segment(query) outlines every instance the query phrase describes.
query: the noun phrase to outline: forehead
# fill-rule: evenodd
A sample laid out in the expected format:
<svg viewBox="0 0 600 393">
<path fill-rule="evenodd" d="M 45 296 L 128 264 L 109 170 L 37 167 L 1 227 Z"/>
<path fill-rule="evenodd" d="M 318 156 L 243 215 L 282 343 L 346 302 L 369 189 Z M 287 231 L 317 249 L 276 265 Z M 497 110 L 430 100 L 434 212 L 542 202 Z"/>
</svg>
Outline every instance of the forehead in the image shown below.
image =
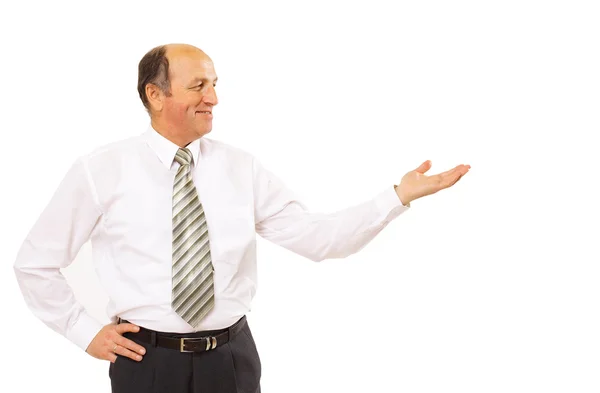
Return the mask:
<svg viewBox="0 0 600 393">
<path fill-rule="evenodd" d="M 188 52 L 176 54 L 169 58 L 169 72 L 171 80 L 184 84 L 199 80 L 213 80 L 217 78 L 212 60 L 202 52 Z"/>
</svg>

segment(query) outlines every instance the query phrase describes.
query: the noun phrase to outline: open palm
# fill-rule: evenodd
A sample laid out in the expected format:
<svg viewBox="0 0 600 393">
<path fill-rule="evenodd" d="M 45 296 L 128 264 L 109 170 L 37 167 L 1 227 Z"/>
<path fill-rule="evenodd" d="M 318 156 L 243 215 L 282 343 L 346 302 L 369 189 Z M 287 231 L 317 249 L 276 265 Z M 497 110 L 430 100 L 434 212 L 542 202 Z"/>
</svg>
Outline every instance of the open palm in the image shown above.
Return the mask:
<svg viewBox="0 0 600 393">
<path fill-rule="evenodd" d="M 470 165 L 459 165 L 452 169 L 435 175 L 428 176 L 424 174 L 431 168 L 431 161 L 427 160 L 414 170 L 407 173 L 403 176 L 399 185 L 397 186 L 396 191 L 403 204 L 407 204 L 414 200 L 437 192 L 453 185 L 470 170 Z"/>
</svg>

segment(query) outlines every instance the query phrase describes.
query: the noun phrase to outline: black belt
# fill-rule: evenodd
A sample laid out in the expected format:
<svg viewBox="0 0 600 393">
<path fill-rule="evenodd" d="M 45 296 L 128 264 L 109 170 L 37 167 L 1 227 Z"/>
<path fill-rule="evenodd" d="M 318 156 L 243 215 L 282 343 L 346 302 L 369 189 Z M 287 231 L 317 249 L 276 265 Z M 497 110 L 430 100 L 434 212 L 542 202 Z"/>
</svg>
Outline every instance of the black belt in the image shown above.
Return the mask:
<svg viewBox="0 0 600 393">
<path fill-rule="evenodd" d="M 203 332 L 190 333 L 189 335 L 178 334 L 176 337 L 168 333 L 160 332 L 140 327 L 139 331 L 135 333 L 131 332 L 125 333 L 124 336 L 128 338 L 132 338 L 155 346 L 177 350 L 181 352 L 202 352 L 211 350 L 226 343 L 244 328 L 246 324 L 246 316 L 243 316 L 238 322 L 220 332 L 209 335 Z M 119 319 L 119 323 L 129 323 L 125 320 Z"/>
</svg>

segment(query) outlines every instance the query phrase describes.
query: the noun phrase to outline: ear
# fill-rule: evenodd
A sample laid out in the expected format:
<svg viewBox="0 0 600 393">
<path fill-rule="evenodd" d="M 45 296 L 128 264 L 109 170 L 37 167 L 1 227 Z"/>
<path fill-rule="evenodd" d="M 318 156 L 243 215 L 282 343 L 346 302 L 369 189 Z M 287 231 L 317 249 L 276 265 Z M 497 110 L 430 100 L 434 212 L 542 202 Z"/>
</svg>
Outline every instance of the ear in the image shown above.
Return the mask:
<svg viewBox="0 0 600 393">
<path fill-rule="evenodd" d="M 149 104 L 153 112 L 160 112 L 164 105 L 165 94 L 154 84 L 148 83 L 145 88 L 145 92 L 149 102 Z"/>
</svg>

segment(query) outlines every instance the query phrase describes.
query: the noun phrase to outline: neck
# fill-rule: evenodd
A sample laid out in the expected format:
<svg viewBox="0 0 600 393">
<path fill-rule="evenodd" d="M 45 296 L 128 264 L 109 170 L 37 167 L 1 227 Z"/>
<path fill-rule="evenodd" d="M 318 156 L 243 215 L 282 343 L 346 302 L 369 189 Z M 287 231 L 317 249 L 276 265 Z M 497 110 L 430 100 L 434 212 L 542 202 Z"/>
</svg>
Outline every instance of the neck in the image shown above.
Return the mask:
<svg viewBox="0 0 600 393">
<path fill-rule="evenodd" d="M 152 118 L 151 123 L 152 127 L 161 135 L 167 139 L 181 148 L 185 147 L 195 139 L 181 133 L 174 131 L 173 128 L 161 123 L 159 119 Z"/>
</svg>

